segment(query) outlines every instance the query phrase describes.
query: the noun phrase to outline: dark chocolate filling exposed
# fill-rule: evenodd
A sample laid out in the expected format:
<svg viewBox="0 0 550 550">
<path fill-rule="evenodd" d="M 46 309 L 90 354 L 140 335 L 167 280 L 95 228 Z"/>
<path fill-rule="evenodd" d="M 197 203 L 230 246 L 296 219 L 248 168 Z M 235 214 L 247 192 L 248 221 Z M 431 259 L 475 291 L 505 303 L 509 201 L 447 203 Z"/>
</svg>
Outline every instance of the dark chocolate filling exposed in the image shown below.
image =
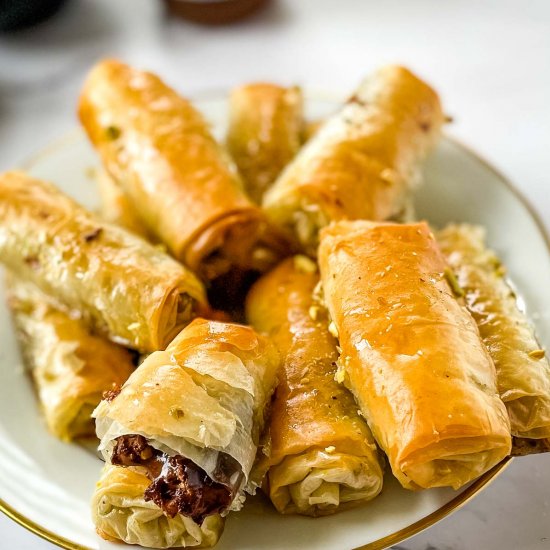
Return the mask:
<svg viewBox="0 0 550 550">
<path fill-rule="evenodd" d="M 112 464 L 125 467 L 130 466 L 140 466 L 146 469 L 148 477 L 151 481 L 144 494 L 145 500 L 154 502 L 168 517 L 174 517 L 179 513 L 191 518 L 198 524 L 202 524 L 206 516 L 222 512 L 231 504 L 234 495 L 232 487 L 213 481 L 203 470 L 190 460 L 180 455 L 170 456 L 152 447 L 142 435 L 125 435 L 117 438 L 111 459 Z"/>
</svg>

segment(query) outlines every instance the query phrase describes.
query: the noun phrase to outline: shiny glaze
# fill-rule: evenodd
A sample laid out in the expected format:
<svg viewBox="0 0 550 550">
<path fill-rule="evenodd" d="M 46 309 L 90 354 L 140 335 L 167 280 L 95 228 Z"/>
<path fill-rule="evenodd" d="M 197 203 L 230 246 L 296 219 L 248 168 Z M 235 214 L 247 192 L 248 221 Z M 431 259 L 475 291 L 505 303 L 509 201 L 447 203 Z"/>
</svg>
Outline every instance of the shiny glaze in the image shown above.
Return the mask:
<svg viewBox="0 0 550 550">
<path fill-rule="evenodd" d="M 408 193 L 418 178 L 418 163 L 437 141 L 443 121 L 443 115 L 437 93 L 404 67 L 388 66 L 379 70 L 361 84 L 356 93 L 334 116 L 327 120 L 296 157 L 265 196 L 263 203 L 271 219 L 291 232 L 309 254 L 315 255 L 318 241 L 317 230 L 334 220 L 345 219 L 359 219 L 382 220 L 398 215 L 404 208 Z M 308 218 L 312 228 L 306 232 L 300 229 L 299 217 Z"/>
<path fill-rule="evenodd" d="M 300 260 L 308 262 L 303 256 L 286 260 L 256 283 L 247 298 L 247 318 L 256 329 L 269 335 L 280 350 L 283 360 L 283 367 L 273 404 L 269 425 L 270 455 L 261 462 L 260 468 L 268 470 L 285 459 L 290 469 L 289 457 L 298 456 L 312 450 L 360 457 L 365 468 L 379 482 L 374 484 L 367 498 L 375 497 L 382 486 L 382 467 L 371 431 L 362 417 L 350 392 L 335 380 L 337 353 L 337 342 L 328 330 L 326 313 L 313 302 L 312 294 L 320 276 L 315 271 L 300 269 Z M 279 488 L 277 480 L 285 477 L 281 474 L 273 477 L 268 473 L 270 496 L 280 512 L 285 511 L 276 497 Z M 311 507 L 300 512 L 315 515 L 337 511 L 334 507 Z M 336 470 L 345 469 L 347 461 L 345 457 L 331 465 Z M 315 269 L 314 263 L 309 262 L 309 266 Z M 324 464 L 323 469 L 331 469 Z"/>
<path fill-rule="evenodd" d="M 55 300 L 81 317 L 97 331 L 116 341 L 143 351 L 152 351 L 163 348 L 193 316 L 196 303 L 205 304 L 206 300 L 203 286 L 193 273 L 152 245 L 120 228 L 102 221 L 65 195 L 53 185 L 18 172 L 11 172 L 0 175 L 0 260 L 17 275 L 34 283 Z"/>
<path fill-rule="evenodd" d="M 496 366 L 498 390 L 507 408 L 511 422 L 512 434 L 517 437 L 530 438 L 550 438 L 550 365 L 536 338 L 531 325 L 526 317 L 518 308 L 516 297 L 504 278 L 505 270 L 494 253 L 485 247 L 484 231 L 480 226 L 450 225 L 438 233 L 437 238 L 451 266 L 455 271 L 460 285 L 465 293 L 465 301 L 468 309 L 476 321 L 482 337 Z"/>
<path fill-rule="evenodd" d="M 213 479 L 238 488 L 238 492 L 241 496 L 252 467 L 279 366 L 279 356 L 273 344 L 249 327 L 234 324 L 196 319 L 181 332 L 166 349 L 149 355 L 130 377 L 116 397 L 110 401 L 103 400 L 95 412 L 97 432 L 103 454 L 108 461 L 114 440 L 121 435 L 140 433 L 150 441 L 152 446 L 170 450 L 168 454 L 189 457 Z M 242 500 L 235 498 L 237 507 Z"/>
<path fill-rule="evenodd" d="M 269 335 L 280 350 L 283 360 L 283 366 L 273 405 L 269 429 L 271 444 L 270 464 L 277 464 L 285 456 L 299 453 L 310 447 L 324 448 L 334 444 L 338 451 L 373 456 L 374 442 L 368 426 L 358 413 L 353 397 L 348 390 L 334 380 L 338 355 L 337 342 L 327 329 L 326 313 L 319 311 L 317 321 L 311 317 L 309 311 L 314 305 L 312 293 L 318 281 L 318 274 L 296 270 L 293 258 L 289 258 L 255 284 L 247 299 L 247 318 L 256 329 Z"/>
<path fill-rule="evenodd" d="M 173 255 L 206 278 L 210 279 L 226 271 L 232 265 L 249 268 L 253 263 L 252 252 L 265 228 L 261 212 L 246 196 L 235 166 L 211 134 L 207 123 L 190 102 L 180 96 L 153 74 L 136 70 L 115 60 L 106 60 L 96 65 L 89 75 L 80 98 L 79 115 L 91 141 L 98 150 L 109 173 L 123 189 L 146 225 L 167 246 Z M 218 256 L 212 264 L 213 253 Z M 225 259 L 219 263 L 219 256 Z"/>
<path fill-rule="evenodd" d="M 394 473 L 405 487 L 412 488 L 442 485 L 460 486 L 505 457 L 510 451 L 510 429 L 506 410 L 497 393 L 495 368 L 480 338 L 475 322 L 453 294 L 445 276 L 447 265 L 427 224 L 388 224 L 358 221 L 337 223 L 322 231 L 319 257 L 326 304 L 338 330 L 342 353 L 340 359 L 343 377 L 355 394 L 379 444 L 387 454 Z M 471 453 L 470 464 L 438 463 L 438 459 Z"/>
</svg>

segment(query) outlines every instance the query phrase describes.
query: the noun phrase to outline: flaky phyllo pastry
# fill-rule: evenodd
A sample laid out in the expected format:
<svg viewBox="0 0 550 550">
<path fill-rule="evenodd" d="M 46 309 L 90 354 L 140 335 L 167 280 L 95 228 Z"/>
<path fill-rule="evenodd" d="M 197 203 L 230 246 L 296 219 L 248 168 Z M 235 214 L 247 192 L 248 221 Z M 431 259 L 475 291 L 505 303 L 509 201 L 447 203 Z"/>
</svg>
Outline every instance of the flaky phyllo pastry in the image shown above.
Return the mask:
<svg viewBox="0 0 550 550">
<path fill-rule="evenodd" d="M 225 520 L 218 514 L 208 515 L 200 525 L 190 518 L 179 513 L 173 516 L 166 515 L 152 500 L 146 500 L 144 496 L 151 481 L 145 474 L 134 469 L 106 464 L 103 470 L 92 499 L 92 515 L 98 534 L 109 540 L 122 540 L 129 544 L 134 544 L 154 548 L 193 547 L 210 547 L 216 544 L 223 530 Z"/>
<path fill-rule="evenodd" d="M 419 180 L 419 163 L 437 142 L 444 118 L 438 96 L 435 91 L 405 68 L 396 66 L 386 66 L 365 80 L 344 106 L 326 121 L 283 172 L 266 194 L 263 203 L 270 218 L 290 235 L 311 255 L 315 255 L 318 242 L 318 231 L 332 221 L 344 219 L 383 220 L 400 216 L 407 208 L 410 193 Z"/>
<path fill-rule="evenodd" d="M 233 89 L 229 99 L 229 126 L 227 136 L 227 147 L 242 176 L 246 190 L 255 202 L 260 203 L 264 194 L 287 164 L 291 161 L 301 147 L 304 127 L 303 114 L 303 99 L 301 91 L 298 87 L 284 87 L 269 83 L 251 83 Z"/>
<path fill-rule="evenodd" d="M 233 268 L 263 270 L 275 260 L 278 255 L 271 249 L 280 246 L 279 240 L 268 228 L 262 212 L 246 195 L 234 163 L 214 138 L 206 121 L 193 105 L 151 73 L 140 71 L 114 60 L 107 60 L 97 64 L 90 73 L 83 89 L 79 105 L 79 116 L 90 140 L 100 155 L 105 169 L 123 190 L 149 231 L 167 246 L 172 255 L 206 279 L 213 279 Z"/>
<path fill-rule="evenodd" d="M 339 337 L 341 349 L 338 377 L 352 390 L 380 446 L 387 454 L 393 473 L 404 487 L 412 489 L 446 486 L 457 488 L 482 474 L 509 454 L 511 447 L 510 425 L 506 409 L 498 394 L 495 367 L 481 339 L 475 322 L 458 297 L 456 282 L 426 223 L 398 224 L 357 221 L 335 223 L 322 231 L 319 258 L 325 300 Z"/>
<path fill-rule="evenodd" d="M 269 454 L 259 459 L 258 470 L 267 472 L 265 488 L 271 500 L 279 512 L 305 514 L 314 516 L 328 514 L 374 498 L 381 490 L 383 473 L 380 459 L 372 434 L 349 391 L 334 380 L 338 355 L 336 341 L 327 328 L 326 315 L 319 306 L 313 303 L 312 294 L 319 278 L 315 264 L 302 255 L 285 261 L 257 282 L 247 298 L 247 318 L 256 329 L 269 335 L 280 351 L 283 365 L 268 427 Z"/>
<path fill-rule="evenodd" d="M 29 280 L 73 314 L 79 316 L 96 331 L 120 343 L 145 351 L 163 349 L 174 337 L 206 304 L 203 286 L 193 273 L 158 249 L 121 228 L 107 223 L 92 214 L 52 185 L 19 172 L 8 172 L 0 176 L 0 260 L 19 278 Z"/>
<path fill-rule="evenodd" d="M 191 520 L 195 533 L 210 516 L 240 509 L 244 501 L 244 491 L 253 492 L 259 481 L 250 476 L 279 366 L 279 355 L 271 343 L 248 327 L 197 319 L 179 334 L 166 350 L 151 354 L 132 375 L 120 391 L 102 402 L 94 413 L 100 444 L 99 448 L 108 463 L 120 467 L 126 467 L 146 475 L 149 481 L 142 494 L 145 501 L 154 503 L 167 517 L 174 518 L 182 515 Z M 100 530 L 108 534 L 119 533 L 123 536 L 130 529 L 106 525 L 117 521 L 118 516 L 101 516 Z M 98 511 L 105 502 L 99 498 L 94 517 L 98 518 Z M 133 542 L 143 543 L 138 534 L 132 532 Z"/>
<path fill-rule="evenodd" d="M 81 321 L 54 307 L 44 294 L 31 284 L 19 281 L 12 275 L 7 275 L 6 280 L 8 300 L 23 357 L 35 384 L 39 400 L 48 428 L 53 435 L 67 441 L 77 437 L 86 437 L 95 435 L 95 424 L 91 416 L 92 412 L 101 400 L 104 392 L 123 384 L 134 369 L 133 357 L 125 348 L 93 334 Z"/>
<path fill-rule="evenodd" d="M 500 395 L 506 406 L 510 417 L 512 435 L 521 438 L 550 438 L 550 365 L 534 334 L 533 328 L 525 316 L 518 308 L 515 295 L 504 278 L 505 270 L 494 252 L 485 247 L 485 232 L 482 227 L 463 224 L 448 226 L 437 234 L 438 241 L 456 275 L 468 309 L 477 322 L 481 336 L 495 363 L 497 374 L 497 384 Z"/>
<path fill-rule="evenodd" d="M 147 240 L 152 240 L 150 234 L 147 230 L 144 224 L 140 219 L 128 198 L 122 189 L 105 170 L 99 170 L 96 177 L 100 199 L 100 215 L 106 221 L 124 228 L 133 233 Z"/>
</svg>

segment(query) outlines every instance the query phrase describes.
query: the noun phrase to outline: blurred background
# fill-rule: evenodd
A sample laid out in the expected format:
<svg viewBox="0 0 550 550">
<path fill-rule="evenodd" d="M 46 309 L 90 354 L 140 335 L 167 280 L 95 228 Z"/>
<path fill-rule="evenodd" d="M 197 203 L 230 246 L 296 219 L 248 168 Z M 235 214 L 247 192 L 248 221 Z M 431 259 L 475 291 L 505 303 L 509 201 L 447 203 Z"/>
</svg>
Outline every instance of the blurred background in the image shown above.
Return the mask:
<svg viewBox="0 0 550 550">
<path fill-rule="evenodd" d="M 528 196 L 550 230 L 550 104 L 550 0 L 445 0 L 269 0 L 182 1 L 141 0 L 0 0 L 0 170 L 11 168 L 76 127 L 75 105 L 85 74 L 97 59 L 110 56 L 156 72 L 183 94 L 192 98 L 213 92 L 225 93 L 231 86 L 256 79 L 302 85 L 305 89 L 345 97 L 368 72 L 386 63 L 399 63 L 410 67 L 439 91 L 448 112 L 454 119 L 447 132 L 463 140 L 503 171 Z M 517 460 L 491 487 L 452 517 L 397 548 L 404 550 L 462 550 L 480 548 L 487 550 L 541 550 L 550 548 L 550 509 L 548 456 Z M 0 548 L 54 548 L 0 516 Z M 46 19 L 32 27 L 27 25 L 42 16 Z M 38 16 L 32 11 L 34 2 L 39 8 Z"/>
</svg>

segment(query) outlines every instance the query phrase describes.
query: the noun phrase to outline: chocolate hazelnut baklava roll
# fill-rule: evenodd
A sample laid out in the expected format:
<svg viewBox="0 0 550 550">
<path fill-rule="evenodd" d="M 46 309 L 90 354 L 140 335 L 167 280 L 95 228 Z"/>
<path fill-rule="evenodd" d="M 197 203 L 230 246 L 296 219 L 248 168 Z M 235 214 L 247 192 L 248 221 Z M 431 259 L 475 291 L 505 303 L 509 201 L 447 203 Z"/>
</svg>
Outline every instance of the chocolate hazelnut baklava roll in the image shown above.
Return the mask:
<svg viewBox="0 0 550 550">
<path fill-rule="evenodd" d="M 208 281 L 232 269 L 263 270 L 272 264 L 281 252 L 281 239 L 269 228 L 260 209 L 247 197 L 237 170 L 228 153 L 216 142 L 205 119 L 191 104 L 151 73 L 140 71 L 114 60 L 106 60 L 97 64 L 89 74 L 80 98 L 79 116 L 91 142 L 97 150 L 107 171 L 121 187 L 148 229 L 167 246 L 172 255 Z"/>
<path fill-rule="evenodd" d="M 149 355 L 128 380 L 119 393 L 110 396 L 100 404 L 94 413 L 101 450 L 107 462 L 116 466 L 130 468 L 147 476 L 149 483 L 144 489 L 144 500 L 153 503 L 170 519 L 181 515 L 190 519 L 199 529 L 210 516 L 225 515 L 231 510 L 239 510 L 244 502 L 244 491 L 253 492 L 260 481 L 250 475 L 274 387 L 279 366 L 279 355 L 273 344 L 250 328 L 240 325 L 197 319 L 182 331 L 166 349 Z"/>
<path fill-rule="evenodd" d="M 235 88 L 230 95 L 229 105 L 230 111 L 227 147 L 241 174 L 248 194 L 255 202 L 260 203 L 265 192 L 296 154 L 301 146 L 304 126 L 303 115 L 303 100 L 300 87 L 284 87 L 269 83 L 252 83 Z"/>
<path fill-rule="evenodd" d="M 74 316 L 78 316 L 96 331 L 119 343 L 146 352 L 162 349 L 206 306 L 205 292 L 201 283 L 193 273 L 170 257 L 145 241 L 119 227 L 107 223 L 89 212 L 52 185 L 19 172 L 8 172 L 0 176 L 0 260 L 18 277 L 32 282 Z"/>
<path fill-rule="evenodd" d="M 337 377 L 351 389 L 380 447 L 385 451 L 394 474 L 404 487 L 410 489 L 450 486 L 456 489 L 487 471 L 508 455 L 511 449 L 510 425 L 506 409 L 498 393 L 495 366 L 481 338 L 475 322 L 462 303 L 454 277 L 427 224 L 401 224 L 360 221 L 348 222 L 340 221 L 322 230 L 319 257 L 324 296 L 341 348 Z"/>
<path fill-rule="evenodd" d="M 296 513 L 316 516 L 329 514 L 372 499 L 382 490 L 383 467 L 372 434 L 350 392 L 334 379 L 338 356 L 336 339 L 329 332 L 323 308 L 315 303 L 312 295 L 319 279 L 315 264 L 305 256 L 298 256 L 286 260 L 255 283 L 247 299 L 247 318 L 257 330 L 269 335 L 280 351 L 283 364 L 268 426 L 267 438 L 269 454 L 261 459 L 257 467 L 266 472 L 265 489 L 279 513 Z"/>
<path fill-rule="evenodd" d="M 405 68 L 397 66 L 386 66 L 364 81 L 349 100 L 336 114 L 329 118 L 301 150 L 265 195 L 263 204 L 271 220 L 278 225 L 310 255 L 316 255 L 319 230 L 334 220 L 351 219 L 383 220 L 397 218 L 406 210 L 411 190 L 420 179 L 420 163 L 437 142 L 444 118 L 438 96 L 433 89 Z"/>
<path fill-rule="evenodd" d="M 498 390 L 510 417 L 512 435 L 518 438 L 539 439 L 550 438 L 550 365 L 544 351 L 537 340 L 532 326 L 524 314 L 519 310 L 515 294 L 505 279 L 506 270 L 494 252 L 485 246 L 485 230 L 479 226 L 462 224 L 449 226 L 437 233 L 437 239 L 456 277 L 468 309 L 476 321 L 482 338 L 496 366 Z"/>
</svg>

